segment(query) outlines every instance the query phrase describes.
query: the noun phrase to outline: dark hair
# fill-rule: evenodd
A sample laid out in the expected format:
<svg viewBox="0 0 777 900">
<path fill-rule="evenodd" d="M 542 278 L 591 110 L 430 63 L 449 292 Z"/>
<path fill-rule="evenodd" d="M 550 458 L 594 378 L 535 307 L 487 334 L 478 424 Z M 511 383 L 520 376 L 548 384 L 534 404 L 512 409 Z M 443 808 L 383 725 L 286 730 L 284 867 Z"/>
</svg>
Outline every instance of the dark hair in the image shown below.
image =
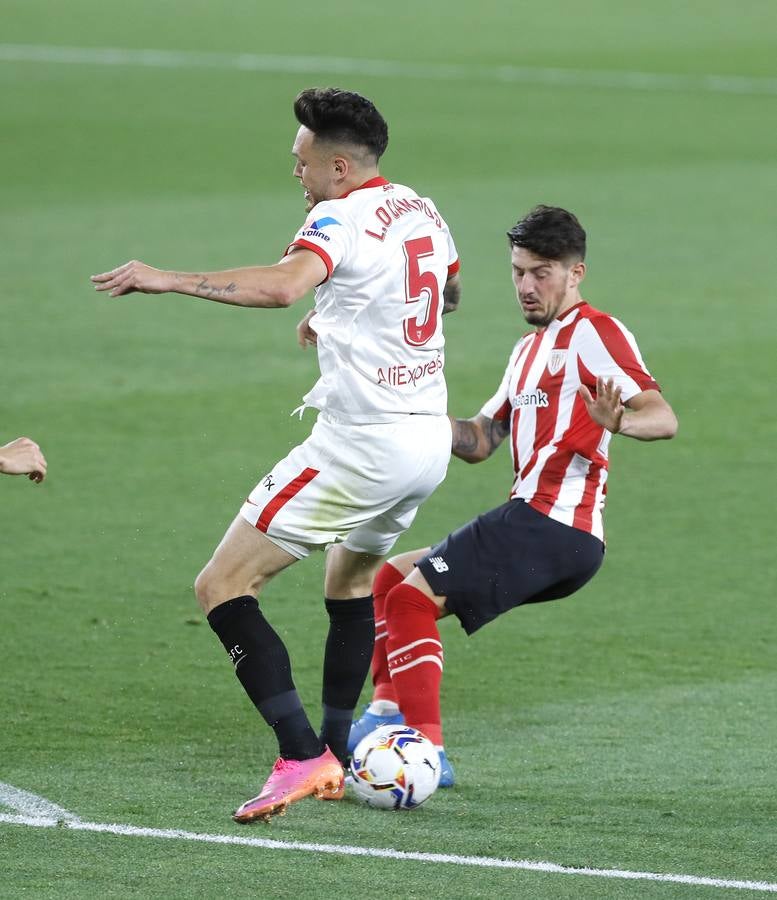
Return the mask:
<svg viewBox="0 0 777 900">
<path fill-rule="evenodd" d="M 569 259 L 584 260 L 586 251 L 586 234 L 575 215 L 562 208 L 543 205 L 537 205 L 506 233 L 512 246 L 523 247 L 538 256 L 547 259 L 564 261 Z"/>
<path fill-rule="evenodd" d="M 377 161 L 385 152 L 388 142 L 388 126 L 372 102 L 359 94 L 335 88 L 309 88 L 299 93 L 294 103 L 294 113 L 299 123 L 307 128 L 322 140 L 347 143 L 367 148 Z"/>
</svg>

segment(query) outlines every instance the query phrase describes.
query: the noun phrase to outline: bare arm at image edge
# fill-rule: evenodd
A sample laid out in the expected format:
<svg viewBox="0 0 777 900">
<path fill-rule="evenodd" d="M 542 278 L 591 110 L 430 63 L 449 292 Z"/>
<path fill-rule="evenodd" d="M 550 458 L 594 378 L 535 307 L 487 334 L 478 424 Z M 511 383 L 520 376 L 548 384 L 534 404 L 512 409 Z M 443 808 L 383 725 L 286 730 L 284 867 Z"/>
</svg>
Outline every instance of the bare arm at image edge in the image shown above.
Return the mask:
<svg viewBox="0 0 777 900">
<path fill-rule="evenodd" d="M 36 483 L 40 483 L 45 477 L 47 469 L 47 462 L 38 444 L 26 437 L 20 437 L 0 447 L 0 473 L 11 475 L 26 475 Z"/>
</svg>

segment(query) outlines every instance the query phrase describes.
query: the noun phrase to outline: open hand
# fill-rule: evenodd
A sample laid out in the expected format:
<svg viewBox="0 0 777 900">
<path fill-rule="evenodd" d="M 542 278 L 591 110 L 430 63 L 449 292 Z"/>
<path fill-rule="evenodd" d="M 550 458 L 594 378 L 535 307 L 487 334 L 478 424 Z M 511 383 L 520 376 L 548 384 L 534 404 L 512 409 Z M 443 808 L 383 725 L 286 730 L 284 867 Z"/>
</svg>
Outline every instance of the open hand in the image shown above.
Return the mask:
<svg viewBox="0 0 777 900">
<path fill-rule="evenodd" d="M 97 291 L 108 291 L 110 296 L 115 297 L 133 292 L 154 293 L 161 293 L 171 290 L 171 282 L 170 273 L 149 266 L 137 260 L 132 260 L 108 272 L 92 275 L 91 279 Z"/>
<path fill-rule="evenodd" d="M 586 385 L 580 385 L 578 392 L 585 403 L 589 414 L 594 421 L 614 434 L 619 432 L 625 408 L 620 399 L 622 390 L 619 386 L 615 386 L 612 378 L 606 379 L 598 375 L 596 382 L 596 396 L 595 400 Z"/>
</svg>

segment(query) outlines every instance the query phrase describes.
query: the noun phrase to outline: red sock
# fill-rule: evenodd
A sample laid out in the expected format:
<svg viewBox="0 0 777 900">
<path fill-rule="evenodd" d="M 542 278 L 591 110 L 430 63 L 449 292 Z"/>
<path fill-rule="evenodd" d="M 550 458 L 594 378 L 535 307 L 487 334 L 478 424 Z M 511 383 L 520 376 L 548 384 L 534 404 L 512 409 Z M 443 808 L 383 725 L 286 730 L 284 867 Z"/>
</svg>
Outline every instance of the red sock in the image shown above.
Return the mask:
<svg viewBox="0 0 777 900">
<path fill-rule="evenodd" d="M 442 731 L 440 707 L 440 686 L 442 677 L 443 653 L 436 621 L 439 615 L 438 607 L 424 593 L 404 582 L 390 591 L 386 603 L 386 618 L 389 632 L 386 644 L 389 671 L 407 724 L 423 732 L 435 745 L 442 746 Z"/>
<path fill-rule="evenodd" d="M 386 640 L 388 633 L 386 626 L 385 613 L 386 596 L 391 589 L 402 582 L 404 577 L 400 571 L 388 562 L 382 565 L 374 579 L 373 586 L 373 593 L 375 616 L 375 642 L 371 666 L 373 686 L 373 700 L 382 700 L 398 702 L 395 690 L 391 682 L 386 655 Z"/>
</svg>

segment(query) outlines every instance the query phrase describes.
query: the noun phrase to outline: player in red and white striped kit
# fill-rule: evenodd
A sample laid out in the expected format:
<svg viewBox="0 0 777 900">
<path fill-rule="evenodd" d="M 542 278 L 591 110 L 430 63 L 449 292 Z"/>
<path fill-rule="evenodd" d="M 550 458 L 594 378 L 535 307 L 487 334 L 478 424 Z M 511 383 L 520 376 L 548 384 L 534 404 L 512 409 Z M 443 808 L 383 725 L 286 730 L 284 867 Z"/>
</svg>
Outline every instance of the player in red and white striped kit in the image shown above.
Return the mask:
<svg viewBox="0 0 777 900">
<path fill-rule="evenodd" d="M 442 751 L 442 787 L 454 784 L 453 771 L 444 751 L 439 696 L 444 654 L 435 620 L 450 614 L 457 616 L 468 635 L 514 606 L 566 597 L 584 585 L 599 570 L 604 552 L 603 510 L 608 469 L 608 447 L 614 433 L 647 441 L 674 437 L 678 420 L 645 365 L 633 336 L 617 319 L 588 305 L 578 290 L 585 273 L 586 234 L 573 214 L 560 208 L 537 206 L 510 231 L 512 275 L 523 316 L 535 329 L 518 340 L 497 392 L 472 419 L 453 418 L 452 454 L 472 463 L 486 459 L 509 437 L 515 477 L 508 502 L 458 529 L 438 545 L 392 558 L 378 573 L 373 590 L 376 607 L 376 643 L 373 658 L 374 701 L 350 732 L 349 748 L 379 723 L 404 721 L 424 732 Z"/>
</svg>

